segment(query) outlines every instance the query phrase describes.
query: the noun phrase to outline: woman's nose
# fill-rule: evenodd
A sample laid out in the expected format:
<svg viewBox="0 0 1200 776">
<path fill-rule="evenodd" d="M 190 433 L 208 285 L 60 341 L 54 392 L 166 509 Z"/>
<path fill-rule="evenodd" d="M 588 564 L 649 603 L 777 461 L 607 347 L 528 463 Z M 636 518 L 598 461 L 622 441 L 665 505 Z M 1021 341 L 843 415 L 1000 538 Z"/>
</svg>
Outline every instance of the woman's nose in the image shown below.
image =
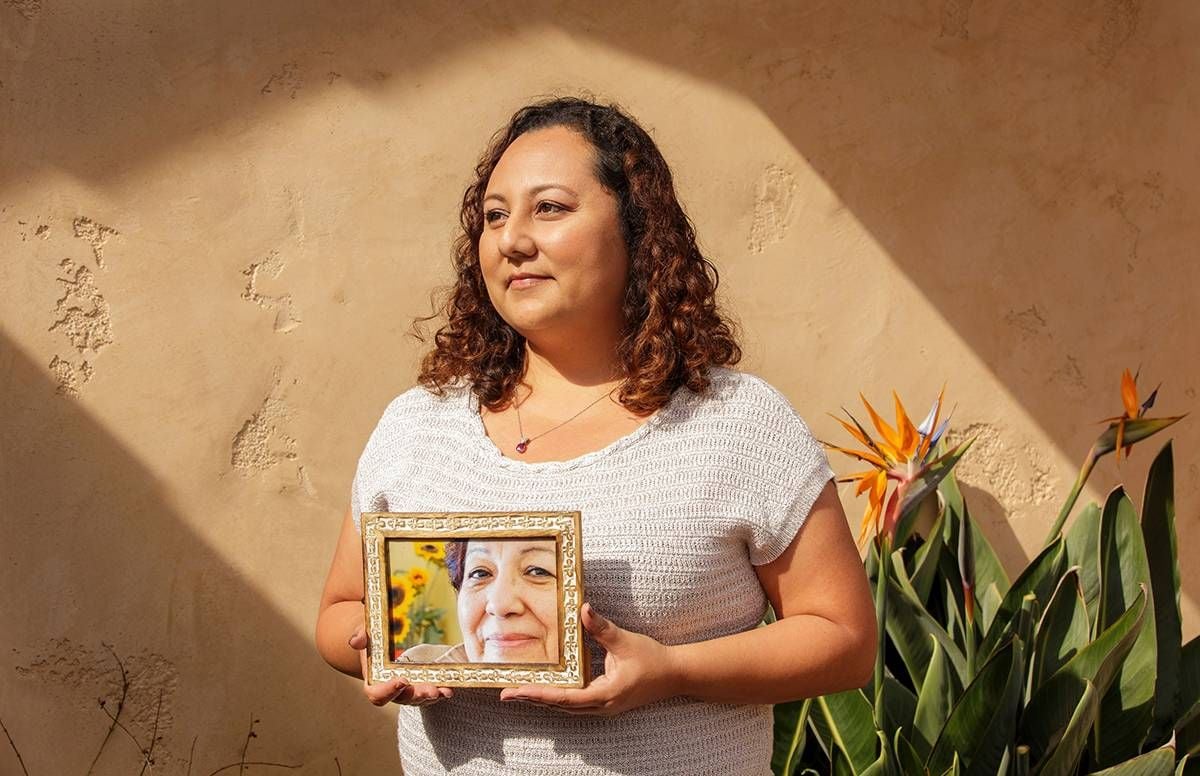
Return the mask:
<svg viewBox="0 0 1200 776">
<path fill-rule="evenodd" d="M 497 242 L 497 246 L 501 253 L 507 257 L 527 258 L 536 254 L 536 246 L 530 233 L 528 220 L 514 213 L 509 216 L 501 227 Z"/>
<path fill-rule="evenodd" d="M 501 577 L 488 587 L 488 595 L 485 609 L 491 616 L 502 617 L 520 614 L 526 610 L 520 591 L 520 583 Z"/>
</svg>

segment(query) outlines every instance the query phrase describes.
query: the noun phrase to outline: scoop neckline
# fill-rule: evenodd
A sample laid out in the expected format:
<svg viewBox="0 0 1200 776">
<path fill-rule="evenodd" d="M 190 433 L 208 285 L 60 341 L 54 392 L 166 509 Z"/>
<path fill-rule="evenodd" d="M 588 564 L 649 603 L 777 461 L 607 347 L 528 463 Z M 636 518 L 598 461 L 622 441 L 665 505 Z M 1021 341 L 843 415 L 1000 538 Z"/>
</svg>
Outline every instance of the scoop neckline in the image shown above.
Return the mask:
<svg viewBox="0 0 1200 776">
<path fill-rule="evenodd" d="M 486 460 L 508 470 L 522 472 L 555 472 L 569 470 L 588 465 L 616 453 L 632 444 L 648 434 L 662 422 L 666 413 L 674 407 L 682 393 L 688 390 L 685 384 L 680 384 L 673 392 L 667 402 L 636 428 L 602 448 L 588 452 L 573 458 L 559 461 L 526 462 L 506 456 L 488 435 L 480 413 L 480 405 L 478 399 L 468 385 L 463 388 L 466 398 L 464 407 L 471 425 L 472 439 L 477 449 Z"/>
</svg>

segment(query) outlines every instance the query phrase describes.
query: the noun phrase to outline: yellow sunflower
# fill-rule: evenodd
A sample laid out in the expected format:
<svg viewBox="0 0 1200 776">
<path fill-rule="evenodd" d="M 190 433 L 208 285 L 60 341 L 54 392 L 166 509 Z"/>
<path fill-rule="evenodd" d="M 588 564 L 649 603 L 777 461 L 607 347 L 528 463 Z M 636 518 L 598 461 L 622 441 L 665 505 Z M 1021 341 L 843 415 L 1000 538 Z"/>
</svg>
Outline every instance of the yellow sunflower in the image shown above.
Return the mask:
<svg viewBox="0 0 1200 776">
<path fill-rule="evenodd" d="M 415 587 L 406 575 L 398 574 L 393 574 L 391 581 L 390 602 L 394 613 L 398 611 L 402 612 L 406 611 L 411 607 L 415 594 Z"/>
<path fill-rule="evenodd" d="M 404 643 L 410 629 L 411 623 L 408 617 L 403 614 L 397 615 L 393 609 L 392 628 L 392 637 L 393 659 L 399 658 L 404 650 Z"/>
<path fill-rule="evenodd" d="M 444 542 L 431 541 L 422 543 L 416 545 L 415 549 L 415 553 L 420 557 L 433 562 L 439 566 L 444 564 L 445 556 L 445 547 Z"/>
<path fill-rule="evenodd" d="M 430 578 L 429 572 L 419 567 L 413 567 L 408 570 L 407 578 L 414 588 L 418 590 L 422 589 L 428 582 Z"/>
</svg>

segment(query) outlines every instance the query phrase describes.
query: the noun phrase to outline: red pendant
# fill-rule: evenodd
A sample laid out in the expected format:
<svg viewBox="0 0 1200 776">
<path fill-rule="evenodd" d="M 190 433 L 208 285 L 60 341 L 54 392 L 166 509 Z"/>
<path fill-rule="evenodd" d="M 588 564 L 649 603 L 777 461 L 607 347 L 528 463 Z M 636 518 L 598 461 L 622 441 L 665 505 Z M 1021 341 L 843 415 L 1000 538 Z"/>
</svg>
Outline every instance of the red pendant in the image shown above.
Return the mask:
<svg viewBox="0 0 1200 776">
<path fill-rule="evenodd" d="M 516 451 L 519 453 L 524 454 L 526 451 L 530 440 L 527 438 L 522 440 L 516 444 Z"/>
</svg>

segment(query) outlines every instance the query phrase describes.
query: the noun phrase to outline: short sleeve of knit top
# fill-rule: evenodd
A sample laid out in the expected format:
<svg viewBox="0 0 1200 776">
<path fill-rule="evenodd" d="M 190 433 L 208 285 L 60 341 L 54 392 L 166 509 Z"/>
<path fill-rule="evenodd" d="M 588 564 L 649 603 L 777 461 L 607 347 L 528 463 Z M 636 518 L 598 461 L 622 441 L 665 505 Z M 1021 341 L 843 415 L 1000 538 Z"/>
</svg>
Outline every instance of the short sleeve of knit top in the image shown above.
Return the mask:
<svg viewBox="0 0 1200 776">
<path fill-rule="evenodd" d="M 760 622 L 768 603 L 752 567 L 777 559 L 798 534 L 818 494 L 833 475 L 823 450 L 786 398 L 760 377 L 731 369 L 712 368 L 709 389 L 700 395 L 680 386 L 665 406 L 632 432 L 601 449 L 566 461 L 528 463 L 504 456 L 486 434 L 474 395 L 462 384 L 438 396 L 417 385 L 390 402 L 361 455 L 352 486 L 351 513 L 357 527 L 363 512 L 579 510 L 582 518 L 584 590 L 593 607 L 619 625 L 670 644 L 689 643 L 751 629 Z M 433 706 L 401 709 L 397 732 L 405 774 L 649 774 L 686 773 L 769 774 L 772 717 L 770 706 L 710 704 L 680 696 L 608 719 L 569 715 L 526 704 L 498 702 L 496 690 L 467 690 Z M 603 651 L 591 641 L 593 675 L 603 673 Z"/>
</svg>

